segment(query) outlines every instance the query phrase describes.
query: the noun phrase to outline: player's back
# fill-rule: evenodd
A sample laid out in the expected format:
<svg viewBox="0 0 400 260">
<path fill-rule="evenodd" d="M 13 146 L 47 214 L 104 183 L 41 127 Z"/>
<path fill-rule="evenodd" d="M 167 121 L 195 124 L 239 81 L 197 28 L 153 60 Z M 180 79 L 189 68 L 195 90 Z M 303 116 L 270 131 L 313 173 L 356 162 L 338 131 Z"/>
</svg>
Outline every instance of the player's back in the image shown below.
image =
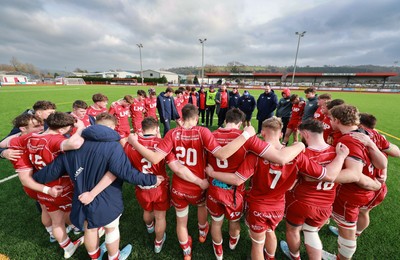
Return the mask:
<svg viewBox="0 0 400 260">
<path fill-rule="evenodd" d="M 62 142 L 67 139 L 63 135 L 59 134 L 45 134 L 47 133 L 39 134 L 35 134 L 34 132 L 28 140 L 27 145 L 27 149 L 29 154 L 29 158 L 36 169 L 39 170 L 50 163 L 63 151 L 61 146 Z"/>
<path fill-rule="evenodd" d="M 313 205 L 331 205 L 335 199 L 336 187 L 338 185 L 333 182 L 327 182 L 319 180 L 309 177 L 307 173 L 300 172 L 300 176 L 298 181 L 293 189 L 294 194 L 297 199 L 305 203 Z M 325 166 L 331 162 L 336 156 L 336 152 L 334 147 L 328 145 L 322 149 L 317 149 L 307 148 L 304 154 L 311 160 L 323 166 Z"/>
<path fill-rule="evenodd" d="M 168 179 L 165 166 L 166 161 L 163 159 L 159 163 L 153 164 L 142 156 L 138 151 L 133 148 L 128 142 L 124 148 L 124 150 L 133 166 L 143 173 L 147 174 L 149 173 L 162 176 L 166 179 Z M 148 149 L 155 151 L 155 147 L 160 143 L 162 139 L 152 136 L 142 137 L 144 136 L 138 136 L 138 142 Z"/>
<path fill-rule="evenodd" d="M 348 147 L 350 151 L 348 157 L 359 162 L 363 164 L 362 174 L 372 178 L 375 177 L 376 173 L 375 169 L 371 161 L 369 153 L 367 148 L 359 141 L 351 136 L 351 133 L 347 133 L 342 136 L 338 141 L 342 143 Z M 346 184 L 341 184 L 338 188 L 338 194 L 339 194 L 353 200 L 357 203 L 366 203 L 373 198 L 374 192 L 366 190 L 360 187 L 355 183 L 348 183 Z"/>
</svg>

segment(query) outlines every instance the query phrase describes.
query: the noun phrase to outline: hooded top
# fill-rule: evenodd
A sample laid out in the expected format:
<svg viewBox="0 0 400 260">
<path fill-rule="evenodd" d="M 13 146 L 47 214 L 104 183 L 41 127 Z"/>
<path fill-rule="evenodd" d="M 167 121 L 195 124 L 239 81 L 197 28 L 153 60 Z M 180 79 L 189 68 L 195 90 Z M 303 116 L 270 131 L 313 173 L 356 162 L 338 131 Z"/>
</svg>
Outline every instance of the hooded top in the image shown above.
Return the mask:
<svg viewBox="0 0 400 260">
<path fill-rule="evenodd" d="M 180 118 L 180 117 L 176 109 L 174 102 L 173 97 L 169 97 L 165 96 L 165 92 L 161 92 L 157 98 L 157 107 L 160 118 L 161 123 L 163 123 L 167 120 L 175 120 Z"/>
<path fill-rule="evenodd" d="M 88 228 L 97 228 L 109 224 L 119 216 L 123 211 L 122 188 L 123 180 L 135 184 L 146 186 L 150 186 L 156 183 L 156 176 L 144 174 L 133 168 L 122 148 L 119 142 L 120 137 L 117 132 L 108 127 L 101 125 L 94 125 L 87 128 L 82 132 L 85 142 L 79 150 L 69 151 L 60 155 L 49 165 L 34 174 L 33 177 L 38 183 L 46 183 L 56 179 L 67 172 L 74 183 L 74 192 L 72 205 L 72 209 L 70 217 L 73 224 L 83 231 L 83 221 L 88 220 Z M 115 181 L 101 192 L 89 205 L 85 206 L 78 200 L 78 196 L 84 192 L 92 190 L 105 174 L 108 170 L 118 177 Z"/>
</svg>

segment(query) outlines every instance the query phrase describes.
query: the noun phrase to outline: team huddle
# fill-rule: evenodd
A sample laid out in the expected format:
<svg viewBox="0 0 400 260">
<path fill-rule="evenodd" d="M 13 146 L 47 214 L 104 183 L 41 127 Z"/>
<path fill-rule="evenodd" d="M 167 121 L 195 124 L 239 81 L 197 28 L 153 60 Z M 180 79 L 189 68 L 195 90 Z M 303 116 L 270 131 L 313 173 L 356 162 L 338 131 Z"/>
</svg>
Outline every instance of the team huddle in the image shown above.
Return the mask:
<svg viewBox="0 0 400 260">
<path fill-rule="evenodd" d="M 161 253 L 166 237 L 166 214 L 171 206 L 175 208 L 177 237 L 185 260 L 191 259 L 193 240 L 188 231 L 189 204 L 197 207 L 199 243 L 204 243 L 210 231 L 215 259 L 223 259 L 222 226 L 226 217 L 229 224 L 229 248 L 234 251 L 239 242 L 241 230 L 240 221 L 244 217 L 252 243 L 251 259 L 274 259 L 278 244 L 275 232 L 277 226 L 285 217 L 286 227 L 286 241 L 280 241 L 280 248 L 289 259 L 300 259 L 301 232 L 303 232 L 306 251 L 309 259 L 351 259 L 356 251 L 357 239 L 369 224 L 369 211 L 382 202 L 386 195 L 387 156 L 400 157 L 400 148 L 389 142 L 375 130 L 376 118 L 372 115 L 359 112 L 357 108 L 327 94 L 317 95 L 313 88 L 305 89 L 306 101 L 285 88 L 279 101 L 270 86 L 266 85 L 265 91 L 256 101 L 247 90 L 241 97 L 236 88 L 231 92 L 223 85 L 218 92 L 212 86 L 208 91 L 203 87 L 197 92 L 195 88 L 179 89 L 174 92 L 171 87 L 157 96 L 154 89 L 149 89 L 149 98 L 144 90 L 138 90 L 135 98 L 128 94 L 107 108 L 108 98 L 100 93 L 93 95 L 91 107 L 81 100 L 73 102 L 71 113 L 57 112 L 55 104 L 49 101 L 37 101 L 30 110 L 13 119 L 14 130 L 0 142 L 1 156 L 12 162 L 27 195 L 38 202 L 43 224 L 52 242 L 57 241 L 64 252 L 64 258 L 70 258 L 81 244 L 85 245 L 90 259 L 101 259 L 106 252 L 109 259 L 127 259 L 133 247 L 129 244 L 120 250 L 119 220 L 123 211 L 122 190 L 123 181 L 135 184 L 135 196 L 143 210 L 143 218 L 148 233 L 155 233 L 154 253 Z M 338 254 L 334 255 L 324 251 L 318 232 L 332 218 L 338 226 L 328 226 L 338 237 Z M 257 105 L 258 132 L 250 124 L 252 113 Z M 215 107 L 218 115 L 218 129 L 212 132 L 208 128 L 212 123 Z M 85 235 L 72 242 L 67 233 L 71 230 L 77 234 L 83 231 Z M 165 126 L 162 139 L 159 126 L 161 122 Z M 176 127 L 171 129 L 170 120 L 176 120 Z M 100 237 L 105 234 L 105 242 L 100 245 Z M 173 173 L 171 182 L 166 165 Z M 205 113 L 207 128 L 203 126 Z M 299 133 L 303 142 L 297 142 Z M 293 143 L 289 145 L 291 134 Z"/>
</svg>

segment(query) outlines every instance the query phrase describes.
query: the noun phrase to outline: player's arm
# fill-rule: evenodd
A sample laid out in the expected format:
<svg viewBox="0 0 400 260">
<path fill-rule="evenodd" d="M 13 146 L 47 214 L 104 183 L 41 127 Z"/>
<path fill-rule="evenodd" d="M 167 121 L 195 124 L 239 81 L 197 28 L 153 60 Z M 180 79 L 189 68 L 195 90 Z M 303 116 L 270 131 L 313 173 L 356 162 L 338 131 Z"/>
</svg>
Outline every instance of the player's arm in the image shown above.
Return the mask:
<svg viewBox="0 0 400 260">
<path fill-rule="evenodd" d="M 230 142 L 213 153 L 214 157 L 215 157 L 221 160 L 225 160 L 235 153 L 235 152 L 243 146 L 248 139 L 256 134 L 254 127 L 250 126 L 246 127 L 245 126 L 243 133 L 232 141 Z"/>
<path fill-rule="evenodd" d="M 293 160 L 296 156 L 302 152 L 305 148 L 304 144 L 300 142 L 297 142 L 290 146 L 286 147 L 282 149 L 276 149 L 275 147 L 271 146 L 266 150 L 264 154 L 261 155 L 262 158 L 275 163 L 283 165 L 288 163 Z"/>
<path fill-rule="evenodd" d="M 209 164 L 208 164 L 206 168 L 206 174 L 212 178 L 216 179 L 227 184 L 232 185 L 238 186 L 244 183 L 245 181 L 237 176 L 235 173 L 231 173 L 214 171 L 213 167 Z"/>
<path fill-rule="evenodd" d="M 80 148 L 84 142 L 84 140 L 81 136 L 82 132 L 83 131 L 85 127 L 82 121 L 78 119 L 74 126 L 77 128 L 76 132 L 68 139 L 63 142 L 61 146 L 63 151 L 74 150 L 76 150 Z"/>
<path fill-rule="evenodd" d="M 11 139 L 20 135 L 20 133 L 16 133 L 18 134 L 11 135 L 4 138 L 0 143 L 0 148 L 7 148 L 9 147 L 9 143 Z"/>
<path fill-rule="evenodd" d="M 394 144 L 390 143 L 388 148 L 382 151 L 385 153 L 389 156 L 394 157 L 395 157 L 399 158 L 400 156 L 400 150 L 398 146 Z"/>
<path fill-rule="evenodd" d="M 136 134 L 130 134 L 128 138 L 128 143 L 132 145 L 142 156 L 153 164 L 157 164 L 158 163 L 163 159 L 164 159 L 165 155 L 159 152 L 151 151 L 153 150 L 148 149 L 138 142 L 138 135 Z"/>
<path fill-rule="evenodd" d="M 349 183 L 358 182 L 361 178 L 364 163 L 361 160 L 350 157 L 346 157 L 344 164 L 344 169 L 341 170 L 339 174 L 335 180 L 336 183 Z"/>
<path fill-rule="evenodd" d="M 67 171 L 64 165 L 63 160 L 65 154 L 60 154 L 59 156 L 48 165 L 43 168 L 37 172 L 32 176 L 35 181 L 39 183 L 47 183 L 56 180 L 62 176 Z"/>
<path fill-rule="evenodd" d="M 15 161 L 19 159 L 23 153 L 23 151 L 22 150 L 4 149 L 0 149 L 0 158 L 2 158 L 7 159 L 11 161 Z"/>
<path fill-rule="evenodd" d="M 367 190 L 376 191 L 380 189 L 381 187 L 381 181 L 380 183 L 377 179 L 373 179 L 363 174 L 362 174 L 360 179 L 356 184 L 360 187 Z"/>
<path fill-rule="evenodd" d="M 18 176 L 22 185 L 25 187 L 29 188 L 37 192 L 40 192 L 51 195 L 52 197 L 56 197 L 60 195 L 62 192 L 62 186 L 58 186 L 58 185 L 51 187 L 49 187 L 43 184 L 41 184 L 35 181 L 32 177 L 33 173 L 32 169 L 28 170 L 18 172 Z"/>
<path fill-rule="evenodd" d="M 379 169 L 383 169 L 387 168 L 387 163 L 388 161 L 385 155 L 380 151 L 376 145 L 371 139 L 369 136 L 362 133 L 351 133 L 352 137 L 360 141 L 361 142 L 367 147 L 370 154 L 371 161 L 375 168 Z"/>
<path fill-rule="evenodd" d="M 326 166 L 326 170 L 327 170 L 326 174 L 322 179 L 323 181 L 334 182 L 341 171 L 345 160 L 349 153 L 349 151 L 348 147 L 341 143 L 336 144 L 336 156 L 334 160 Z"/>
<path fill-rule="evenodd" d="M 78 199 L 85 205 L 87 205 L 91 203 L 98 194 L 99 194 L 106 188 L 113 183 L 116 178 L 116 176 L 112 174 L 112 173 L 108 171 L 101 179 L 99 183 L 97 183 L 95 187 L 90 191 L 89 192 L 85 192 L 78 196 Z"/>
<path fill-rule="evenodd" d="M 209 184 L 207 180 L 208 179 L 202 179 L 197 176 L 190 171 L 187 167 L 183 165 L 177 160 L 170 162 L 168 164 L 169 167 L 177 176 L 186 181 L 197 185 L 202 189 L 204 190 L 208 188 Z"/>
</svg>

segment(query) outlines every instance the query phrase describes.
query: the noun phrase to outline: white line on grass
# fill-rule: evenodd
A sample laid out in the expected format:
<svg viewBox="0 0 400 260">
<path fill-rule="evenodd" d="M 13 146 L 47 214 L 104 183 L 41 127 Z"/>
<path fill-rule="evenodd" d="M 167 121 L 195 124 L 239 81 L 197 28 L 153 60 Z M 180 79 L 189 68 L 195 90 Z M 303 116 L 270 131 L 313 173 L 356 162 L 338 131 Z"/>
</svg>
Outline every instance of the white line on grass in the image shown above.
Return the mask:
<svg viewBox="0 0 400 260">
<path fill-rule="evenodd" d="M 12 175 L 3 179 L 0 180 L 0 183 L 2 183 L 14 178 L 18 176 L 18 174 L 13 174 L 15 175 Z"/>
</svg>

